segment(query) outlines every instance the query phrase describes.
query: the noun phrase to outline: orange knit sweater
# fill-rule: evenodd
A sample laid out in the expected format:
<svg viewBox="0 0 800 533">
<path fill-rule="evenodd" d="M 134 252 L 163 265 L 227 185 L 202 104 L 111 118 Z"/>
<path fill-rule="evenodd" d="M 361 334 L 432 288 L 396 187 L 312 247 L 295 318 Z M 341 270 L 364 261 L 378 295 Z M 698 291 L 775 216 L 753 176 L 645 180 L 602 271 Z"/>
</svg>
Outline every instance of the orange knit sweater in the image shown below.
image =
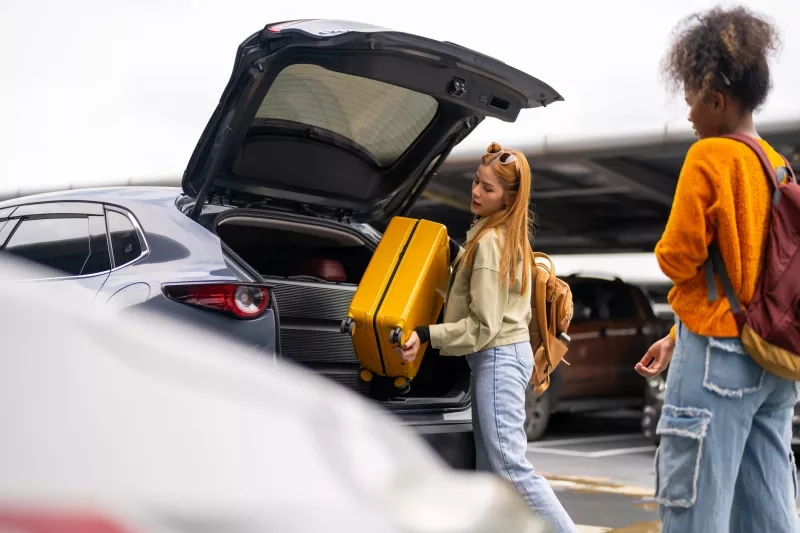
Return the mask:
<svg viewBox="0 0 800 533">
<path fill-rule="evenodd" d="M 708 256 L 708 245 L 716 239 L 733 286 L 742 305 L 746 307 L 753 297 L 756 283 L 760 275 L 769 221 L 771 189 L 758 158 L 746 144 L 724 138 L 708 138 L 696 142 L 689 150 L 679 177 L 671 211 L 665 230 L 655 249 L 655 254 L 661 269 L 675 284 L 669 294 L 670 305 L 685 326 L 694 333 L 705 336 L 738 337 L 738 330 L 730 306 L 718 281 L 718 300 L 709 303 L 703 266 Z M 783 158 L 762 139 L 761 143 L 774 167 L 783 165 Z M 675 336 L 674 327 L 670 335 Z"/>
</svg>

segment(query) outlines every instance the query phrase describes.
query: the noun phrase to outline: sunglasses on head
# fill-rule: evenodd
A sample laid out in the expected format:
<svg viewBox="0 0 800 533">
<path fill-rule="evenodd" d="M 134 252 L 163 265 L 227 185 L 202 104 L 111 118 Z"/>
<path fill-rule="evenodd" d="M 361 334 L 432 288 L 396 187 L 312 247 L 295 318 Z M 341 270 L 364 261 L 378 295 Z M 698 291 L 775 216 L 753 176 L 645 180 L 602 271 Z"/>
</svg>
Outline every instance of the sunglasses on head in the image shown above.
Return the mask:
<svg viewBox="0 0 800 533">
<path fill-rule="evenodd" d="M 500 161 L 500 163 L 504 164 L 508 164 L 516 162 L 517 160 L 516 156 L 512 153 L 507 151 L 501 151 L 491 155 L 496 156 L 492 158 Z"/>
<path fill-rule="evenodd" d="M 501 151 L 493 155 L 496 156 L 492 159 L 498 161 L 502 164 L 514 164 L 515 169 L 515 173 L 519 176 L 519 168 L 516 164 L 517 160 L 516 156 L 512 153 L 507 151 Z"/>
</svg>

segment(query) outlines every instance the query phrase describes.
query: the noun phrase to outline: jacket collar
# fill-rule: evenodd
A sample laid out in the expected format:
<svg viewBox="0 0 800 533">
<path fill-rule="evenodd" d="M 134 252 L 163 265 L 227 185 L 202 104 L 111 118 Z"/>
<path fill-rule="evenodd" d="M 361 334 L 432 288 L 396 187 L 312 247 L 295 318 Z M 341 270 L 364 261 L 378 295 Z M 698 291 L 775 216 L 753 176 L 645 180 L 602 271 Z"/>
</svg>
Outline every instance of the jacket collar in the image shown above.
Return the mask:
<svg viewBox="0 0 800 533">
<path fill-rule="evenodd" d="M 484 217 L 478 219 L 467 232 L 466 237 L 467 242 L 471 241 L 478 233 L 485 224 L 487 219 Z"/>
</svg>

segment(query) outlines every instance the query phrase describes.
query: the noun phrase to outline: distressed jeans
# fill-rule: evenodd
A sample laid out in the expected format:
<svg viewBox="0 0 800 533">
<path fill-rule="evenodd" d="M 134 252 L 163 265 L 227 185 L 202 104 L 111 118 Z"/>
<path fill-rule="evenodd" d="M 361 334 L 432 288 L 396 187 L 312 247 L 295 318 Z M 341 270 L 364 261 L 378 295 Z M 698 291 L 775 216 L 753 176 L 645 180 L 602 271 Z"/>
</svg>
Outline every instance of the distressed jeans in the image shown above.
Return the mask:
<svg viewBox="0 0 800 533">
<path fill-rule="evenodd" d="M 791 446 L 791 425 L 797 394 L 795 383 L 766 372 L 747 355 L 738 339 L 705 337 L 694 334 L 678 321 L 676 347 L 668 370 L 664 405 L 657 429 L 661 442 L 655 457 L 656 477 L 656 493 L 663 533 L 795 533 L 800 531 L 795 504 L 797 486 L 796 471 Z"/>
<path fill-rule="evenodd" d="M 552 533 L 577 533 L 576 527 L 559 501 L 546 479 L 536 473 L 526 456 L 527 448 L 527 438 L 524 430 L 525 410 L 525 392 L 533 370 L 533 356 L 530 343 L 524 342 L 489 349 L 468 355 L 467 359 L 471 369 L 472 391 L 472 413 L 476 452 L 476 466 L 478 470 L 494 472 L 512 483 L 530 507 L 549 524 Z"/>
</svg>

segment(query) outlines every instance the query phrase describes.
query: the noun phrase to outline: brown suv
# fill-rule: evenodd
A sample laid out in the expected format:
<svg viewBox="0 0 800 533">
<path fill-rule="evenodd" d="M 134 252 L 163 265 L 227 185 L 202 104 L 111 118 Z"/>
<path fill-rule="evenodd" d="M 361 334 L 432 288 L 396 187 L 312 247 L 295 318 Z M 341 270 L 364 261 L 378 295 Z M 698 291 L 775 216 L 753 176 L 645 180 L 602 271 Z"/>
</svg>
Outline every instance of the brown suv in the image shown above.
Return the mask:
<svg viewBox="0 0 800 533">
<path fill-rule="evenodd" d="M 569 366 L 562 363 L 556 370 L 550 388 L 540 397 L 529 387 L 526 402 L 526 432 L 530 441 L 536 440 L 544 434 L 551 415 L 557 412 L 582 412 L 607 410 L 625 407 L 641 408 L 645 397 L 646 381 L 634 371 L 634 366 L 653 342 L 666 334 L 672 322 L 655 316 L 651 301 L 642 289 L 616 278 L 589 277 L 573 275 L 564 279 L 572 289 L 575 311 L 569 331 L 572 342 L 566 357 Z"/>
</svg>

